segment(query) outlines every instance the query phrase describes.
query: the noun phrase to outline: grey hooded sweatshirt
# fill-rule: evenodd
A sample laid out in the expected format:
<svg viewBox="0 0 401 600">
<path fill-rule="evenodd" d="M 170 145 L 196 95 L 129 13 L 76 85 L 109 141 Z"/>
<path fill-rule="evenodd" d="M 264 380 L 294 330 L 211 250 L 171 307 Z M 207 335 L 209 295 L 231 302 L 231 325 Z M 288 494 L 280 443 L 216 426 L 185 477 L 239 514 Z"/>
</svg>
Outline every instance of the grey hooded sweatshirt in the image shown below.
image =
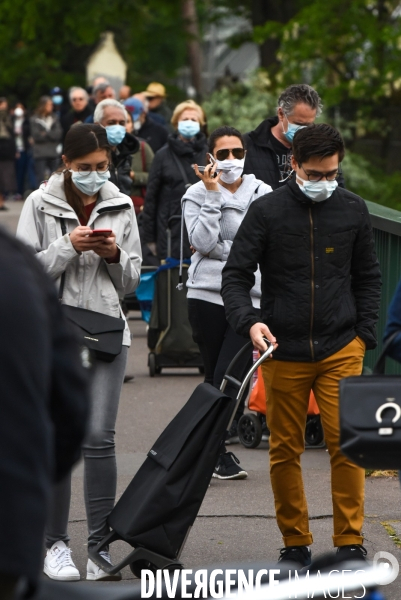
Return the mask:
<svg viewBox="0 0 401 600">
<path fill-rule="evenodd" d="M 271 187 L 251 174 L 243 175 L 242 183 L 234 194 L 224 194 L 220 191 L 208 191 L 201 180 L 188 189 L 182 200 L 183 212 L 190 242 L 196 251 L 192 256 L 187 280 L 188 298 L 203 300 L 213 303 L 223 305 L 223 301 L 220 293 L 221 289 L 222 271 L 228 258 L 232 243 L 239 227 L 249 207 L 253 201 L 272 191 Z M 259 308 L 261 292 L 260 285 L 260 274 L 259 269 L 255 274 L 255 285 L 251 291 L 252 302 L 255 308 Z"/>
</svg>

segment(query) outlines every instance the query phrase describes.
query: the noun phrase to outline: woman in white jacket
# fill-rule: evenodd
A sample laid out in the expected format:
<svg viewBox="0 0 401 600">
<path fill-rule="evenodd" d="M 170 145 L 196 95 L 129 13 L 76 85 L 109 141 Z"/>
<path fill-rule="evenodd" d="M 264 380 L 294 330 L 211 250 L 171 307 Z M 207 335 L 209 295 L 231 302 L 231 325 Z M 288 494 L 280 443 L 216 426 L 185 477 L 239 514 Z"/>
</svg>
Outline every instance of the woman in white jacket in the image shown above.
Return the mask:
<svg viewBox="0 0 401 600">
<path fill-rule="evenodd" d="M 182 200 L 185 221 L 193 253 L 187 279 L 189 319 L 192 327 L 194 340 L 198 343 L 205 367 L 205 381 L 219 387 L 226 369 L 234 356 L 248 340 L 236 334 L 227 322 L 222 298 L 220 294 L 222 271 L 226 263 L 236 233 L 251 203 L 258 198 L 270 192 L 272 188 L 252 175 L 242 175 L 245 156 L 244 142 L 241 133 L 232 127 L 223 126 L 213 131 L 209 139 L 209 155 L 212 161 L 202 174 L 195 165 L 195 171 L 201 181 L 189 188 Z M 222 479 L 243 479 L 248 475 L 240 466 L 237 458 L 230 452 L 223 451 L 214 471 L 214 477 Z M 251 293 L 254 306 L 260 308 L 260 275 L 258 271 L 255 285 Z M 232 437 L 236 438 L 236 423 L 240 413 L 237 412 L 231 433 Z M 228 385 L 225 392 L 230 394 L 230 389 Z M 238 373 L 237 378 L 241 377 L 244 373 Z M 249 361 L 253 360 L 251 351 Z M 231 390 L 231 394 L 235 396 L 235 391 Z"/>
<path fill-rule="evenodd" d="M 97 124 L 77 124 L 70 129 L 65 139 L 63 160 L 64 167 L 27 198 L 19 222 L 17 235 L 36 252 L 37 257 L 48 274 L 60 285 L 61 275 L 65 273 L 62 303 L 102 313 L 114 317 L 124 318 L 120 308 L 119 299 L 136 288 L 140 279 L 141 253 L 137 223 L 131 199 L 123 194 L 109 180 L 110 147 L 105 129 Z M 114 437 L 115 424 L 130 342 L 130 332 L 125 322 L 122 351 L 112 362 L 96 361 L 91 387 L 91 411 L 87 434 L 83 447 L 85 469 L 84 484 L 88 529 L 88 547 L 96 545 L 108 532 L 107 518 L 114 506 L 117 476 Z M 72 481 L 69 477 L 55 488 L 46 535 L 47 552 L 43 571 L 52 579 L 70 581 L 79 579 L 80 575 L 72 560 L 67 529 Z M 120 575 L 108 576 L 88 558 L 87 579 L 121 579 Z M 93 229 L 110 229 L 113 233 L 108 237 L 91 235 Z M 104 557 L 110 561 L 110 556 L 105 552 Z"/>
</svg>

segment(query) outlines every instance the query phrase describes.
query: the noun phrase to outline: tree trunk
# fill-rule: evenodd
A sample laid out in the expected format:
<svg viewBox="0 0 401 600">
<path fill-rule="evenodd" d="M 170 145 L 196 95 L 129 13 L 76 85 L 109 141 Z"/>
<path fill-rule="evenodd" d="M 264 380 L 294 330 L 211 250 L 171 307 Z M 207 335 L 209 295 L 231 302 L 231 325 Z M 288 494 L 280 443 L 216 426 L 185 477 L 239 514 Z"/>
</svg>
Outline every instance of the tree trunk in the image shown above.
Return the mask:
<svg viewBox="0 0 401 600">
<path fill-rule="evenodd" d="M 275 21 L 281 23 L 286 23 L 297 13 L 296 4 L 296 0 L 252 0 L 252 22 L 253 26 L 263 25 L 267 21 Z M 260 47 L 261 66 L 266 68 L 273 77 L 278 72 L 280 63 L 277 58 L 277 53 L 280 43 L 278 39 L 267 39 Z"/>
<path fill-rule="evenodd" d="M 187 45 L 191 74 L 192 83 L 197 93 L 198 98 L 202 97 L 203 88 L 202 75 L 202 49 L 200 41 L 198 17 L 197 16 L 195 0 L 182 0 L 182 12 L 185 30 L 188 38 Z"/>
</svg>

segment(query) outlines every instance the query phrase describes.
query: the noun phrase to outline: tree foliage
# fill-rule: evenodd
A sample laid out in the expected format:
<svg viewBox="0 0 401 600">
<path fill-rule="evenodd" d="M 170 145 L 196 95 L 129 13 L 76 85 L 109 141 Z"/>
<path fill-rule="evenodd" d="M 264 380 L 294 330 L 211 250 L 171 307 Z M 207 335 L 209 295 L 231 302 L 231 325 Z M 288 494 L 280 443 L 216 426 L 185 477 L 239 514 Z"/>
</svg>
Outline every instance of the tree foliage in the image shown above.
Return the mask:
<svg viewBox="0 0 401 600">
<path fill-rule="evenodd" d="M 260 43 L 269 38 L 279 38 L 280 48 L 278 55 L 281 65 L 278 81 L 281 87 L 297 81 L 306 81 L 321 90 L 327 105 L 332 106 L 345 102 L 358 103 L 371 106 L 386 99 L 395 102 L 399 101 L 401 86 L 401 13 L 398 0 L 355 0 L 351 2 L 343 0 L 318 0 L 308 1 L 304 0 L 301 4 L 300 9 L 287 24 L 270 21 L 254 29 L 254 40 Z"/>
<path fill-rule="evenodd" d="M 216 90 L 202 105 L 208 120 L 208 127 L 210 132 L 222 125 L 228 125 L 236 128 L 243 133 L 247 132 L 255 128 L 264 119 L 275 114 L 277 101 L 275 95 L 269 90 L 270 82 L 263 71 L 259 71 L 248 80 L 243 83 L 238 83 Z"/>
<path fill-rule="evenodd" d="M 94 3 L 90 0 L 72 0 L 68 3 L 51 0 L 0 0 L 0 94 L 9 94 L 32 102 L 41 94 L 46 93 L 50 87 L 57 85 L 66 88 L 74 84 L 85 85 L 85 69 L 87 60 L 99 41 L 101 33 L 107 30 L 115 32 L 116 43 L 128 65 L 129 82 L 139 87 L 156 78 L 166 83 L 175 73 L 178 68 L 186 64 L 186 39 L 181 14 L 180 2 L 168 0 L 98 0 Z"/>
</svg>

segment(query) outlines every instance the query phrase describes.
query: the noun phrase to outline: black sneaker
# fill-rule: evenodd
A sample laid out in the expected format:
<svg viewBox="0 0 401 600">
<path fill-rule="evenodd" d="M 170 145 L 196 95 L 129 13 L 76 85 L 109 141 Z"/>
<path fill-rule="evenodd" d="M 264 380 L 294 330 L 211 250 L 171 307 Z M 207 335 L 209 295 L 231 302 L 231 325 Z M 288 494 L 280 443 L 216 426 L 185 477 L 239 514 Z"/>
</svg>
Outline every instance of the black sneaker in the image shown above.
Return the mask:
<svg viewBox="0 0 401 600">
<path fill-rule="evenodd" d="M 278 563 L 283 562 L 293 562 L 297 564 L 297 566 L 301 568 L 309 566 L 311 563 L 311 551 L 308 546 L 290 546 L 280 550 L 280 555 Z"/>
<path fill-rule="evenodd" d="M 233 420 L 232 424 L 226 435 L 226 437 L 225 444 L 228 445 L 232 444 L 239 443 L 238 428 L 238 424 L 236 420 Z"/>
<path fill-rule="evenodd" d="M 213 477 L 225 480 L 228 479 L 244 479 L 248 476 L 247 472 L 240 467 L 240 462 L 238 458 L 231 452 L 227 452 L 218 456 L 218 460 L 214 470 Z"/>
<path fill-rule="evenodd" d="M 356 544 L 354 545 L 348 545 L 342 546 L 337 548 L 336 557 L 338 560 L 349 561 L 367 562 L 366 555 L 367 557 L 367 550 L 361 545 Z"/>
</svg>

